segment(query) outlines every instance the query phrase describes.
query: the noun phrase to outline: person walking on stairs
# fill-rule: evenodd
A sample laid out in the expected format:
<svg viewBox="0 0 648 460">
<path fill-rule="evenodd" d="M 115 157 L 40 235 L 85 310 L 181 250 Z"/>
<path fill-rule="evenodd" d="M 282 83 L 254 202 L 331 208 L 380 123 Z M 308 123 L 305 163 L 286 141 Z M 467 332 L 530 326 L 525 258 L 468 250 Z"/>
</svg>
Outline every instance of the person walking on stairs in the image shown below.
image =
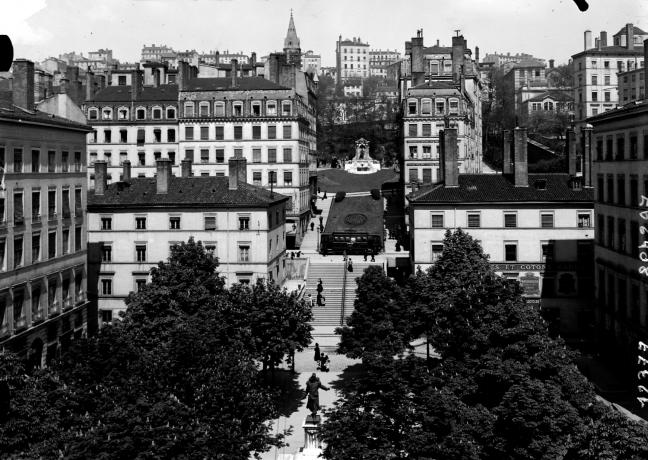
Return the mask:
<svg viewBox="0 0 648 460">
<path fill-rule="evenodd" d="M 353 267 L 351 258 L 348 258 L 347 268 L 348 272 L 353 272 Z"/>
<path fill-rule="evenodd" d="M 315 344 L 314 355 L 314 361 L 318 362 L 319 365 L 319 363 L 321 355 L 319 345 L 318 343 Z"/>
</svg>

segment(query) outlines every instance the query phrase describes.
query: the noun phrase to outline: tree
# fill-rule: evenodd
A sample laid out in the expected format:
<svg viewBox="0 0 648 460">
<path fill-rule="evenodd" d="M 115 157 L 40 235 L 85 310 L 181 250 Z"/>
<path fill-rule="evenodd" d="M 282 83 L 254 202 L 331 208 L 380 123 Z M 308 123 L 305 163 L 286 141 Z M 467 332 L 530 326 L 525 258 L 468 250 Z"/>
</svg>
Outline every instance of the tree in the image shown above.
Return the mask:
<svg viewBox="0 0 648 460">
<path fill-rule="evenodd" d="M 573 65 L 570 63 L 555 67 L 552 69 L 548 69 L 547 74 L 547 78 L 549 86 L 557 88 L 572 88 L 574 84 L 574 72 Z"/>
</svg>

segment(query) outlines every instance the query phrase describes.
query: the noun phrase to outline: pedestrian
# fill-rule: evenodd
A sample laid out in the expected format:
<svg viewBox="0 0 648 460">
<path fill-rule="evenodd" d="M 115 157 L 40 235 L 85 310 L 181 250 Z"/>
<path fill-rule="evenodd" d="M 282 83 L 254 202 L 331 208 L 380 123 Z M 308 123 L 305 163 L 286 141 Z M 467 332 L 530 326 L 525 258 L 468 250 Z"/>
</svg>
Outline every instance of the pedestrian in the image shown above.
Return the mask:
<svg viewBox="0 0 648 460">
<path fill-rule="evenodd" d="M 315 226 L 314 222 L 311 222 L 310 225 L 311 231 L 314 231 L 314 224 Z"/>
<path fill-rule="evenodd" d="M 366 263 L 367 259 L 367 251 L 365 248 L 363 251 L 364 260 Z"/>
<path fill-rule="evenodd" d="M 322 217 L 320 214 L 319 219 L 320 226 L 323 225 L 323 215 Z"/>
<path fill-rule="evenodd" d="M 323 372 L 328 372 L 329 370 L 328 364 L 330 360 L 326 354 L 322 353 L 320 357 L 320 362 L 319 369 Z"/>
<path fill-rule="evenodd" d="M 348 272 L 353 272 L 353 268 L 352 261 L 349 257 L 347 267 Z"/>
<path fill-rule="evenodd" d="M 372 249 L 371 254 L 371 262 L 375 262 L 375 251 L 376 250 Z"/>
<path fill-rule="evenodd" d="M 319 229 L 320 229 L 320 233 L 323 233 L 324 229 L 324 226 L 320 224 Z"/>
<path fill-rule="evenodd" d="M 321 192 L 321 190 L 319 186 L 317 189 L 318 196 Z"/>
<path fill-rule="evenodd" d="M 323 290 L 323 286 L 321 278 L 320 278 L 318 282 L 316 290 L 317 290 L 318 294 L 321 294 Z"/>
<path fill-rule="evenodd" d="M 311 417 L 315 418 L 320 407 L 319 402 L 319 390 L 320 388 L 328 392 L 329 388 L 323 385 L 314 372 L 309 379 L 306 384 L 306 396 L 308 397 L 307 404 L 307 409 L 311 411 Z"/>
<path fill-rule="evenodd" d="M 307 296 L 307 304 L 312 308 L 314 305 L 312 295 L 309 293 Z"/>
<path fill-rule="evenodd" d="M 324 306 L 323 297 L 321 293 L 319 293 L 317 294 L 316 303 L 318 307 L 320 307 Z"/>
<path fill-rule="evenodd" d="M 343 259 L 346 263 L 347 259 L 347 253 L 346 248 L 343 252 Z"/>
<path fill-rule="evenodd" d="M 297 251 L 296 257 L 298 257 L 298 259 L 301 255 L 301 251 L 299 251 L 301 250 Z"/>
<path fill-rule="evenodd" d="M 291 251 L 290 255 L 291 253 L 291 259 L 294 259 L 295 257 L 295 253 Z"/>
<path fill-rule="evenodd" d="M 319 362 L 321 358 L 319 344 L 317 343 L 315 344 L 314 357 L 314 361 Z"/>
<path fill-rule="evenodd" d="M 327 198 L 327 193 L 325 189 L 323 199 L 326 200 Z"/>
</svg>

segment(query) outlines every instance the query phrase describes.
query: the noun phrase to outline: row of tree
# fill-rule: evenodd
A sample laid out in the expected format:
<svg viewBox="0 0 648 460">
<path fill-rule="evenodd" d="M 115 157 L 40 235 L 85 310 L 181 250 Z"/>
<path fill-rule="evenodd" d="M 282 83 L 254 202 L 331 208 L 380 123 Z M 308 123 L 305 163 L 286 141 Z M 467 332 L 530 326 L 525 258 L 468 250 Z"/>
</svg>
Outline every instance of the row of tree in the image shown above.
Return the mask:
<svg viewBox="0 0 648 460">
<path fill-rule="evenodd" d="M 265 451 L 273 445 L 280 446 L 284 435 L 272 433 L 268 421 L 276 419 L 281 401 L 266 377 L 276 365 L 310 343 L 311 308 L 294 294 L 260 281 L 252 287 L 236 285 L 227 290 L 217 271 L 217 260 L 204 250 L 202 243 L 191 240 L 174 247 L 169 260 L 151 271 L 152 282 L 126 299 L 127 309 L 121 321 L 101 329 L 97 337 L 77 341 L 61 361 L 48 368 L 27 375 L 20 359 L 8 353 L 0 354 L 0 378 L 8 382 L 11 395 L 10 406 L 0 425 L 0 457 L 23 458 L 98 458 L 123 459 L 146 458 L 220 458 L 249 460 L 251 453 Z"/>
<path fill-rule="evenodd" d="M 359 281 L 355 310 L 341 333 L 339 351 L 351 357 L 362 359 L 363 372 L 356 378 L 346 377 L 340 383 L 342 397 L 328 413 L 322 434 L 326 444 L 325 457 L 331 459 L 361 458 L 368 459 L 422 458 L 429 459 L 648 459 L 648 429 L 646 425 L 633 422 L 600 401 L 589 383 L 574 365 L 574 355 L 562 341 L 551 339 L 538 312 L 525 304 L 518 283 L 506 280 L 494 274 L 479 244 L 461 230 L 446 235 L 442 257 L 426 272 L 420 271 L 403 286 L 397 285 L 379 269 L 369 268 Z M 434 358 L 411 352 L 410 342 L 422 336 L 435 351 Z"/>
</svg>

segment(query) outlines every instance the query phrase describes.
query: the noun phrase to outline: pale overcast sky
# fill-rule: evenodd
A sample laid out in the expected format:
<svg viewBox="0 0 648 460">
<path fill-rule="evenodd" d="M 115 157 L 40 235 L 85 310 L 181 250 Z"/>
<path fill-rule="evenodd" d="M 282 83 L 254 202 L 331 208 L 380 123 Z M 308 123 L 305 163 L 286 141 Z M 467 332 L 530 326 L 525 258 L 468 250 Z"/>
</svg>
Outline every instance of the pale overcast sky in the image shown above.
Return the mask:
<svg viewBox="0 0 648 460">
<path fill-rule="evenodd" d="M 545 59 L 554 58 L 557 63 L 565 63 L 572 54 L 583 49 L 583 30 L 591 29 L 595 38 L 601 30 L 607 30 L 609 38 L 629 21 L 648 31 L 648 0 L 588 0 L 590 7 L 586 13 L 580 12 L 572 0 L 238 0 L 15 0 L 3 5 L 0 15 L 0 33 L 10 35 L 14 44 L 14 57 L 38 60 L 76 50 L 83 53 L 100 48 L 111 48 L 116 59 L 138 62 L 143 44 L 165 44 L 177 50 L 193 49 L 204 51 L 212 49 L 249 52 L 256 51 L 258 56 L 282 49 L 292 7 L 302 50 L 311 50 L 322 55 L 322 65 L 331 66 L 335 64 L 335 42 L 340 33 L 344 38 L 359 37 L 373 48 L 403 50 L 405 41 L 416 34 L 416 29 L 423 28 L 425 46 L 432 45 L 439 39 L 441 44 L 450 44 L 454 29 L 460 29 L 472 50 L 479 45 L 481 57 L 490 52 L 526 52 Z"/>
</svg>

